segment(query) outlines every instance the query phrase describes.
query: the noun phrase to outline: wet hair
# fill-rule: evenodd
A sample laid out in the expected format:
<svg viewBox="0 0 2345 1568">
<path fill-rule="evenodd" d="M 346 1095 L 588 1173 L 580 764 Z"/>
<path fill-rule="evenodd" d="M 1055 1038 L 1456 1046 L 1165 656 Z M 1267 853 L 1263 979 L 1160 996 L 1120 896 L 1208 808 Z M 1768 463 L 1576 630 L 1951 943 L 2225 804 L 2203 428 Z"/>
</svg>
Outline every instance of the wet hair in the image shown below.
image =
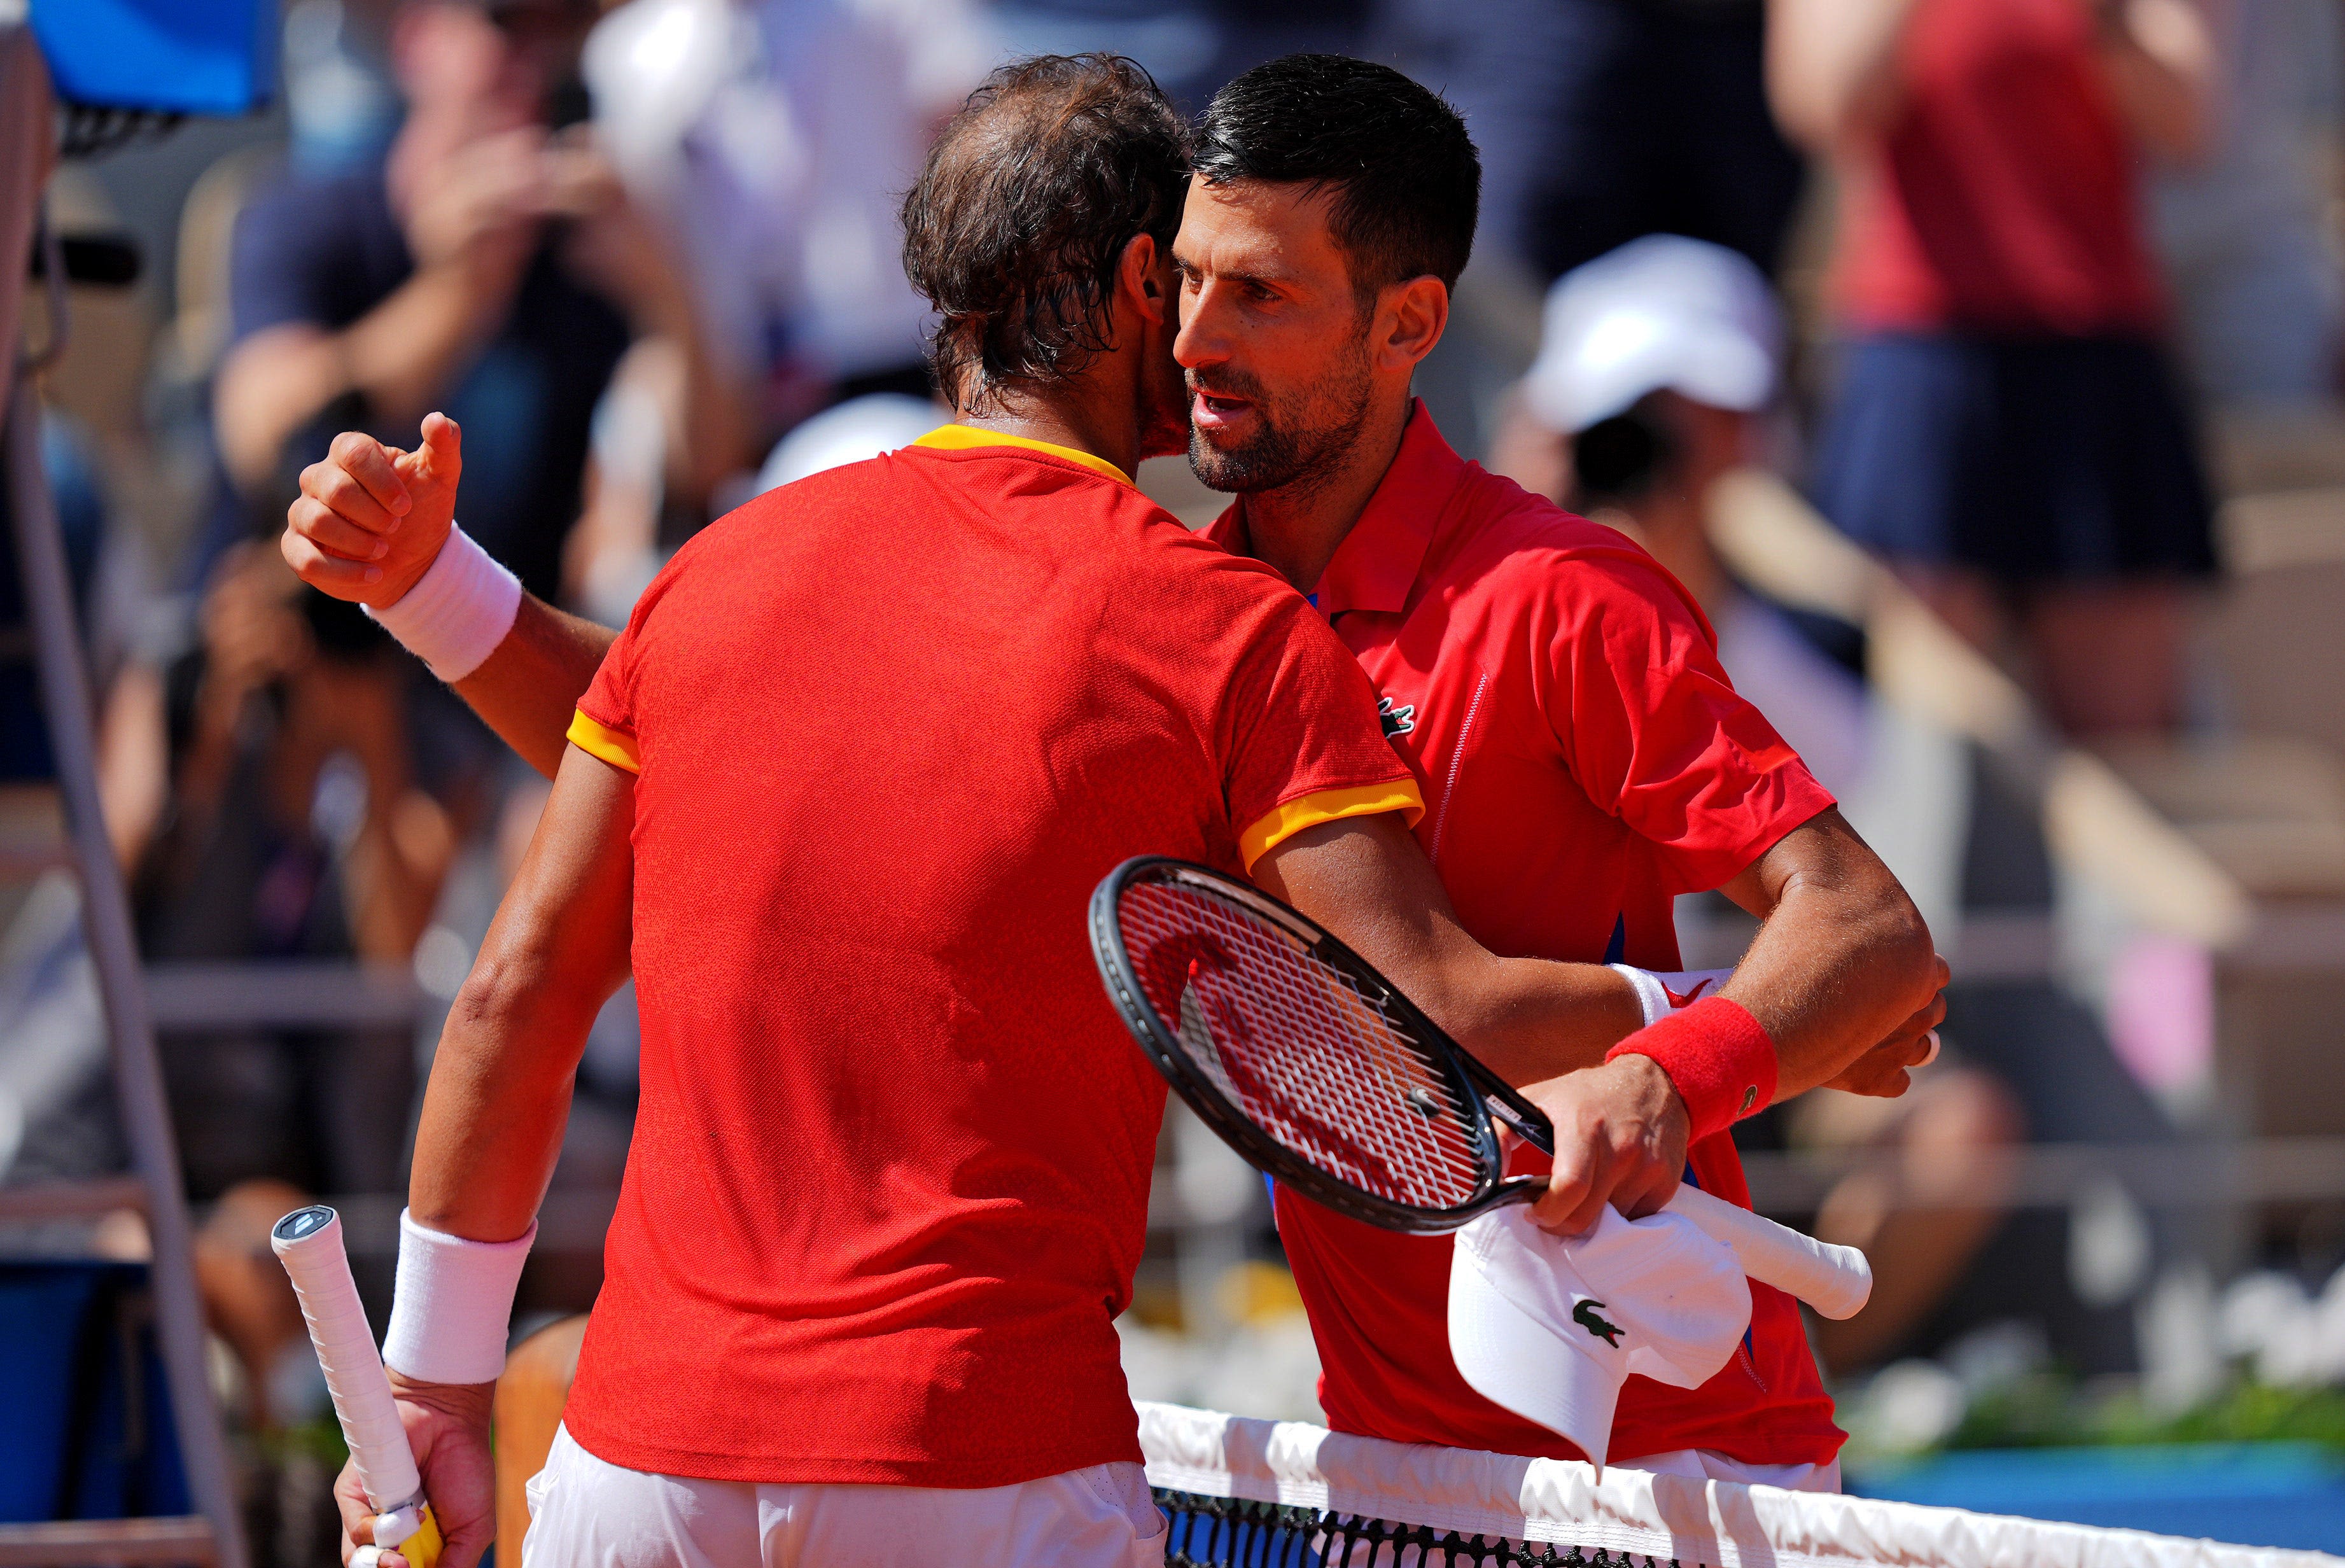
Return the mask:
<svg viewBox="0 0 2345 1568">
<path fill-rule="evenodd" d="M 1478 156 L 1462 118 L 1442 97 L 1389 66 L 1340 56 L 1299 53 L 1269 62 L 1238 76 L 1213 97 L 1197 133 L 1192 168 L 1213 186 L 1248 181 L 1306 186 L 1332 191 L 1331 232 L 1349 260 L 1353 281 L 1365 308 L 1386 285 L 1429 274 L 1454 287 L 1470 255 L 1477 218 L 1481 173 Z"/>
<path fill-rule="evenodd" d="M 1188 178 L 1183 120 L 1144 69 L 1122 56 L 1089 54 L 1030 57 L 996 69 L 940 135 L 903 207 L 905 273 L 939 314 L 929 358 L 940 389 L 957 402 L 981 402 L 1005 383 L 1059 381 L 1079 373 L 1092 355 L 1108 349 L 1108 307 L 1121 259 L 1132 239 L 1146 233 L 1168 249 L 1180 221 Z"/>
</svg>

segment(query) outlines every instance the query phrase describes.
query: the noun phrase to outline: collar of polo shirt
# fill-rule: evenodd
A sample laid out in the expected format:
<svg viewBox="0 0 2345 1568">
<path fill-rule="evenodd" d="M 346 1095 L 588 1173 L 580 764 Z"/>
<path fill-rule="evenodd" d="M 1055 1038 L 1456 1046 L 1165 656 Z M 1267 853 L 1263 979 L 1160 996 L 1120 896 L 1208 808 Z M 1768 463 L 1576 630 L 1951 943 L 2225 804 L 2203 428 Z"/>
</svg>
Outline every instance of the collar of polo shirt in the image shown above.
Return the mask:
<svg viewBox="0 0 2345 1568">
<path fill-rule="evenodd" d="M 918 438 L 912 444 L 930 449 L 959 451 L 996 447 L 1024 448 L 1064 459 L 1130 485 L 1133 481 L 1118 466 L 1099 456 L 1071 447 L 1013 434 L 952 423 Z"/>
<path fill-rule="evenodd" d="M 1419 400 L 1415 402 L 1396 455 L 1362 514 L 1339 545 L 1311 597 L 1317 610 L 1330 618 L 1345 611 L 1405 612 L 1438 524 L 1466 473 L 1467 463 L 1451 448 Z M 1244 521 L 1244 497 L 1241 494 L 1206 531 L 1206 536 L 1230 549 L 1250 555 L 1250 538 Z"/>
</svg>

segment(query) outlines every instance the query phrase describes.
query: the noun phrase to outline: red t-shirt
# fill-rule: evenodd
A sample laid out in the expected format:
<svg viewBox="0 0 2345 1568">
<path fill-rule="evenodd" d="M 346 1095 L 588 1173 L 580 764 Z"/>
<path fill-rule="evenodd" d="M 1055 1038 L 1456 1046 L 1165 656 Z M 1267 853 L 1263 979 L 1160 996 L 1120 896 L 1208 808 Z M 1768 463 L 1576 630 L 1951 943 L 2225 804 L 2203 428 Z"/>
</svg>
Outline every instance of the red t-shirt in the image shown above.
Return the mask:
<svg viewBox="0 0 2345 1568">
<path fill-rule="evenodd" d="M 1678 969 L 1672 898 L 1727 882 L 1785 834 L 1833 803 L 1761 715 L 1732 691 L 1702 612 L 1667 570 L 1617 530 L 1574 516 L 1457 456 L 1418 404 L 1395 463 L 1312 596 L 1378 686 L 1386 730 L 1417 767 L 1428 809 L 1416 828 L 1467 932 L 1497 953 Z M 1337 1431 L 1531 1456 L 1581 1457 L 1567 1440 L 1480 1397 L 1455 1369 L 1446 1334 L 1450 1238 L 1398 1235 L 1340 1217 L 1280 1187 L 1276 1217 L 1323 1357 L 1322 1407 Z M 1610 1444 L 1613 1459 L 1701 1447 L 1751 1463 L 1823 1462 L 1842 1443 L 1792 1298 L 1754 1282 L 1752 1331 L 1731 1364 L 1696 1390 L 1631 1377 L 1620 1397 Z M 1706 1191 L 1747 1206 L 1748 1193 L 1731 1137 L 1721 1133 L 1693 1146 L 1689 1176 Z M 1246 547 L 1241 501 L 1209 533 L 1235 551 Z M 1543 1170 L 1544 1159 L 1523 1150 L 1517 1171 Z"/>
<path fill-rule="evenodd" d="M 1901 101 L 1893 124 L 1844 179 L 1838 298 L 1852 325 L 1867 331 L 1963 330 L 2022 337 L 2148 334 L 2161 326 L 2164 297 L 2139 215 L 2134 159 L 2096 56 L 2093 7 L 2075 0 L 1921 0 L 1901 45 Z"/>
<path fill-rule="evenodd" d="M 581 704 L 573 740 L 639 777 L 634 788 L 633 962 L 642 1022 L 641 1100 L 605 1268 L 564 1420 L 590 1452 L 634 1470 L 746 1481 L 993 1486 L 1141 1455 L 1113 1329 L 1140 1255 L 1164 1087 L 1107 1002 L 1088 943 L 1084 911 L 1097 881 L 1127 856 L 1158 851 L 1240 871 L 1264 818 L 1288 832 L 1331 816 L 1415 806 L 1416 788 L 1379 730 L 1372 690 L 1357 665 L 1283 580 L 1193 537 L 1097 458 L 948 427 L 921 446 L 821 474 L 760 497 L 696 536 L 647 589 Z"/>
</svg>

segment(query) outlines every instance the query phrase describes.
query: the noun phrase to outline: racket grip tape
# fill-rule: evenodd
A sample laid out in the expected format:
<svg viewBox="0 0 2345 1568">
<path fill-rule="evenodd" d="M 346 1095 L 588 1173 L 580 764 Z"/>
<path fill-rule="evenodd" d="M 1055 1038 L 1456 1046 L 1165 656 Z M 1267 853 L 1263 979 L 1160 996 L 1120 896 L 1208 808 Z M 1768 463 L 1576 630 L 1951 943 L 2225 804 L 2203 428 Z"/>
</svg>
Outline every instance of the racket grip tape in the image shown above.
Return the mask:
<svg viewBox="0 0 2345 1568">
<path fill-rule="evenodd" d="M 378 1526 L 376 1545 L 398 1550 L 414 1568 L 430 1568 L 442 1544 L 437 1526 L 421 1497 L 421 1476 L 395 1404 L 390 1382 L 350 1269 L 338 1213 L 324 1206 L 311 1206 L 285 1216 L 271 1231 L 272 1248 L 288 1270 L 331 1396 L 332 1404 L 370 1506 L 385 1518 Z M 407 1530 L 397 1541 L 383 1537 Z"/>
<path fill-rule="evenodd" d="M 1822 1242 L 1683 1183 L 1667 1207 L 1732 1249 L 1748 1277 L 1793 1295 L 1830 1319 L 1840 1320 L 1853 1317 L 1868 1301 L 1873 1281 L 1870 1263 L 1859 1249 Z"/>
</svg>

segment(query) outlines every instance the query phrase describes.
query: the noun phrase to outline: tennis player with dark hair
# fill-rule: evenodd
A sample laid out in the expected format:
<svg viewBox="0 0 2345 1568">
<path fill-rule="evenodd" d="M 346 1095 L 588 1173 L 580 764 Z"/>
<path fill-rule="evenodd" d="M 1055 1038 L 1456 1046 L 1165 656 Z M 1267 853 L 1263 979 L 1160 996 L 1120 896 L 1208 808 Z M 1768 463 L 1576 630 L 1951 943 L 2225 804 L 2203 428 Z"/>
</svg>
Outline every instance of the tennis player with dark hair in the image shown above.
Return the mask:
<svg viewBox="0 0 2345 1568">
<path fill-rule="evenodd" d="M 1245 72 L 1214 97 L 1203 120 L 1175 260 L 1183 279 L 1178 355 L 1193 395 L 1191 462 L 1202 480 L 1239 495 L 1209 532 L 1233 552 L 1264 560 L 1304 592 L 1377 683 L 1387 730 L 1423 783 L 1428 809 L 1415 828 L 1467 929 L 1494 951 L 1676 972 L 1675 894 L 1720 888 L 1764 923 L 1730 981 L 1611 1049 L 1660 1063 L 1690 1106 L 1694 1139 L 1684 1176 L 1716 1196 L 1749 1202 L 1729 1125 L 1772 1101 L 1822 1085 L 1893 1095 L 1934 1049 L 1945 972 L 1909 899 L 1761 715 L 1732 691 L 1701 610 L 1678 583 L 1635 544 L 1458 458 L 1410 393 L 1413 370 L 1438 340 L 1474 239 L 1480 168 L 1465 125 L 1442 99 L 1389 67 L 1332 56 L 1295 56 Z M 1480 1397 L 1452 1365 L 1445 1327 L 1451 1240 L 1377 1230 L 1280 1191 L 1276 1216 L 1323 1353 L 1322 1404 L 1336 1430 L 1522 1455 L 1578 1456 L 1568 1441 Z M 1839 1433 L 1790 1298 L 1754 1283 L 1752 1331 L 1732 1365 L 1696 1390 L 1632 1378 L 1618 1406 L 1612 1462 L 1836 1491 Z M 1579 1197 L 1565 1229 L 1593 1222 L 1605 1198 L 1561 1146 L 1555 1186 Z"/>
<path fill-rule="evenodd" d="M 1082 919 L 1093 884 L 1131 854 L 1165 852 L 1252 877 L 1342 934 L 1551 1115 L 1584 1179 L 1548 1205 L 1551 1220 L 1589 1198 L 1643 1211 L 1675 1187 L 1687 1114 L 1661 1065 L 1642 1055 L 1557 1078 L 1636 1025 L 1629 983 L 1599 966 L 1494 957 L 1463 933 L 1408 827 L 1423 792 L 1384 736 L 1367 677 L 1301 596 L 1272 571 L 1190 535 L 1129 483 L 1138 459 L 1184 443 L 1172 241 L 1186 181 L 1181 126 L 1142 72 L 1093 56 L 1005 67 L 942 136 L 906 207 L 908 270 L 940 310 L 936 361 L 962 417 L 908 449 L 773 491 L 698 535 L 652 583 L 582 695 L 591 630 L 511 596 L 490 650 L 474 633 L 500 591 L 452 534 L 418 564 L 412 538 L 459 458 L 444 421 L 380 473 L 351 464 L 379 515 L 336 494 L 340 524 L 291 536 L 336 552 L 329 581 L 379 589 L 401 560 L 383 616 L 533 754 L 553 761 L 534 681 L 577 699 L 542 824 L 443 1033 L 421 1115 L 386 1356 L 453 1568 L 470 1568 L 490 1530 L 489 1394 L 588 1023 L 632 969 L 643 1022 L 642 1100 L 598 1298 L 522 1553 L 528 1563 L 1142 1563 L 1162 1553 L 1112 1319 L 1130 1300 L 1165 1089 L 1101 995 Z M 376 1553 L 352 1475 L 340 1485 L 352 1546 Z"/>
</svg>

